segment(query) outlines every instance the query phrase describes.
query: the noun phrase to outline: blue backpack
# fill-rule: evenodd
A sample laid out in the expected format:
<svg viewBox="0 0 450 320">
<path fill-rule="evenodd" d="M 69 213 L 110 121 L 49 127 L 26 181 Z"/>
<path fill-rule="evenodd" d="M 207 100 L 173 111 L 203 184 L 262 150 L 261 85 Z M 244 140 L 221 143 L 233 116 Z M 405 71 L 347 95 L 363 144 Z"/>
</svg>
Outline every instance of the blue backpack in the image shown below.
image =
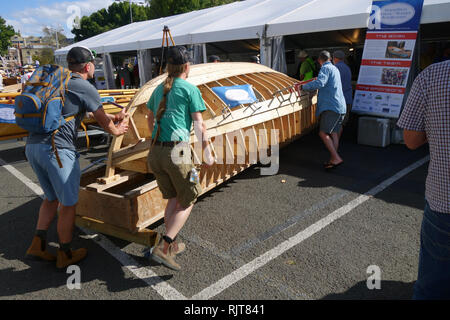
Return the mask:
<svg viewBox="0 0 450 320">
<path fill-rule="evenodd" d="M 45 65 L 36 69 L 26 84 L 22 94 L 16 97 L 15 102 L 15 110 L 16 124 L 22 128 L 30 132 L 42 134 L 54 132 L 64 123 L 71 119 L 65 119 L 62 115 L 62 109 L 64 105 L 64 96 L 69 81 L 71 77 L 71 71 L 60 66 L 54 65 Z"/>
<path fill-rule="evenodd" d="M 15 98 L 15 119 L 18 126 L 30 132 L 41 134 L 52 133 L 52 144 L 59 166 L 62 167 L 54 142 L 54 135 L 64 123 L 75 118 L 75 114 L 64 118 L 62 112 L 64 104 L 64 96 L 73 73 L 69 70 L 57 65 L 45 65 L 36 69 L 26 84 L 22 94 Z"/>
</svg>

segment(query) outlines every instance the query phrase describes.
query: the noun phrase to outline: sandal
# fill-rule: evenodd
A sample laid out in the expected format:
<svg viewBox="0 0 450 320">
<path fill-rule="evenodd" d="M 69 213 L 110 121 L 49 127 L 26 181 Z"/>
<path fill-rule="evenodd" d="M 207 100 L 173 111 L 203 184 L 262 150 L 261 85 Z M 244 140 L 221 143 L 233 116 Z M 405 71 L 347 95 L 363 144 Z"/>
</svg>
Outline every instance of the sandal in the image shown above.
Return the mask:
<svg viewBox="0 0 450 320">
<path fill-rule="evenodd" d="M 344 161 L 342 161 L 336 164 L 329 162 L 325 165 L 324 164 L 324 169 L 326 170 L 330 170 L 335 168 L 341 165 Z"/>
</svg>

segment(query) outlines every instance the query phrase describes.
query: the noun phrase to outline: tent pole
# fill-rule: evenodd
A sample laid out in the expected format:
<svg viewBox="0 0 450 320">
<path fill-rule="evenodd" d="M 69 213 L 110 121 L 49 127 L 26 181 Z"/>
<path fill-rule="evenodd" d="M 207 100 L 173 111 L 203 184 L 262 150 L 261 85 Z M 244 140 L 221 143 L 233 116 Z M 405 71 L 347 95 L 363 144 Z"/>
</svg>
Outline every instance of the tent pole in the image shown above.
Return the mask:
<svg viewBox="0 0 450 320">
<path fill-rule="evenodd" d="M 271 67 L 272 63 L 271 59 L 272 55 L 271 38 L 267 38 L 267 31 L 268 25 L 265 25 L 262 37 L 260 39 L 260 46 L 261 64 Z"/>
<path fill-rule="evenodd" d="M 203 63 L 207 63 L 207 57 L 206 44 L 204 44 L 206 43 L 202 44 L 203 56 Z"/>
</svg>

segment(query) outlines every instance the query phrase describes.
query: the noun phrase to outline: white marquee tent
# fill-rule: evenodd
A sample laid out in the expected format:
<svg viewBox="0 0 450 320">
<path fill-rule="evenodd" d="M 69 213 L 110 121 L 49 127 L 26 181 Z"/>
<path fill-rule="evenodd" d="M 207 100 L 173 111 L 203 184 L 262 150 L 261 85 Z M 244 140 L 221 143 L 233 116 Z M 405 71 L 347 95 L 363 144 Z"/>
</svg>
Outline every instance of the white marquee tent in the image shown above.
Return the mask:
<svg viewBox="0 0 450 320">
<path fill-rule="evenodd" d="M 59 62 L 63 61 L 66 54 L 74 46 L 83 45 L 103 54 L 107 66 L 111 64 L 109 53 L 137 50 L 139 65 L 143 70 L 150 70 L 144 66 L 149 63 L 150 49 L 161 48 L 162 32 L 164 26 L 168 26 L 177 45 L 200 45 L 204 50 L 193 50 L 200 53 L 194 59 L 199 62 L 206 62 L 205 43 L 251 39 L 260 39 L 261 62 L 277 70 L 285 71 L 286 65 L 284 58 L 284 43 L 283 36 L 346 29 L 367 28 L 372 0 L 246 0 L 225 5 L 158 19 L 133 23 L 101 34 L 58 50 L 54 52 Z M 424 0 L 421 24 L 445 22 L 450 21 L 450 0 Z M 147 74 L 141 78 L 141 85 L 151 77 Z"/>
</svg>

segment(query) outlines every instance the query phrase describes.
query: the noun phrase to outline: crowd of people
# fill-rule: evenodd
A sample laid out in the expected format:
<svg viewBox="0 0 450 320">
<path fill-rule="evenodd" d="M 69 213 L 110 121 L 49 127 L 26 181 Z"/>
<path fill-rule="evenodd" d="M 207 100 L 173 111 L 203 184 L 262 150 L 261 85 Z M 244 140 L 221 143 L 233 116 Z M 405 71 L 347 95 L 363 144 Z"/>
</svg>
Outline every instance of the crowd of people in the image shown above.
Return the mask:
<svg viewBox="0 0 450 320">
<path fill-rule="evenodd" d="M 0 70 L 0 93 L 7 85 L 11 85 L 19 83 L 24 84 L 29 80 L 36 66 L 29 67 L 25 68 L 22 66 L 16 66 L 16 67 L 4 69 L 5 70 Z M 9 80 L 7 83 L 7 79 Z"/>
<path fill-rule="evenodd" d="M 408 69 L 398 69 L 384 68 L 382 69 L 381 82 L 383 84 L 401 86 L 405 85 L 406 77 L 407 79 Z"/>
</svg>

